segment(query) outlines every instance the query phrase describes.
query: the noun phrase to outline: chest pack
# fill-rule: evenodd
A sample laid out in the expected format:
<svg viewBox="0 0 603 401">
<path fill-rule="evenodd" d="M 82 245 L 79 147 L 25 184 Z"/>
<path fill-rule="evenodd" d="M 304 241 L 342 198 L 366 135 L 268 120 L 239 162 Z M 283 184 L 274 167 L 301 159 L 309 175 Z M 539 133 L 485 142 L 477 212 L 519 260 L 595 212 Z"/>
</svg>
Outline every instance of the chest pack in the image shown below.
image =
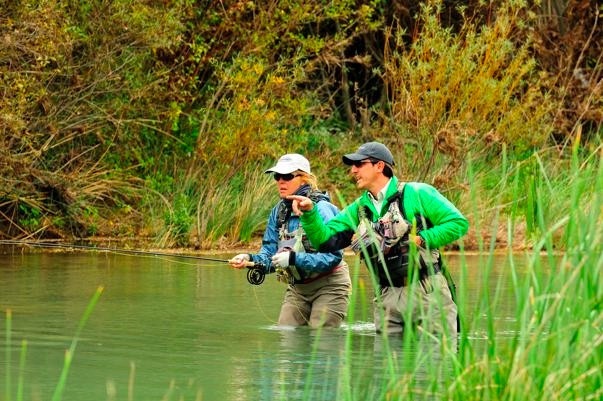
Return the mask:
<svg viewBox="0 0 603 401">
<path fill-rule="evenodd" d="M 386 200 L 387 211 L 384 216 L 374 221 L 374 217 L 370 208 L 366 206 L 359 209 L 359 222 L 357 238 L 352 244 L 352 250 L 359 253 L 364 249 L 367 253 L 361 252 L 362 257 L 367 256 L 371 268 L 376 275 L 381 286 L 389 286 L 400 287 L 405 285 L 414 272 L 409 272 L 409 265 L 410 250 L 408 242 L 413 223 L 408 219 L 404 211 L 404 183 L 400 183 L 397 193 Z M 439 271 L 439 254 L 438 250 L 430 251 L 419 249 L 418 268 L 419 278 L 423 278 L 433 272 Z M 418 213 L 414 217 L 417 233 L 432 226 L 431 221 Z"/>
<path fill-rule="evenodd" d="M 303 252 L 316 253 L 317 251 L 311 244 L 300 224 L 296 230 L 289 231 L 289 223 L 292 213 L 290 202 L 280 201 L 277 213 L 277 222 L 279 242 L 278 249 L 287 246 L 297 252 Z M 325 193 L 318 191 L 311 191 L 306 196 L 316 203 L 317 203 L 321 200 L 327 199 Z M 295 248 L 294 250 L 291 244 L 295 244 Z M 281 242 L 286 242 L 286 243 L 281 246 Z"/>
<path fill-rule="evenodd" d="M 291 206 L 289 202 L 281 201 L 277 213 L 278 241 L 277 252 L 286 251 L 293 251 L 297 253 L 305 252 L 306 253 L 314 253 L 318 252 L 311 244 L 304 231 L 300 223 L 294 231 L 289 231 L 289 224 L 292 214 Z M 290 284 L 305 283 L 309 282 L 325 274 L 317 272 L 312 273 L 299 269 L 295 266 L 288 266 L 286 272 L 284 281 Z M 322 200 L 328 199 L 325 193 L 318 191 L 310 191 L 306 196 L 316 203 Z"/>
</svg>

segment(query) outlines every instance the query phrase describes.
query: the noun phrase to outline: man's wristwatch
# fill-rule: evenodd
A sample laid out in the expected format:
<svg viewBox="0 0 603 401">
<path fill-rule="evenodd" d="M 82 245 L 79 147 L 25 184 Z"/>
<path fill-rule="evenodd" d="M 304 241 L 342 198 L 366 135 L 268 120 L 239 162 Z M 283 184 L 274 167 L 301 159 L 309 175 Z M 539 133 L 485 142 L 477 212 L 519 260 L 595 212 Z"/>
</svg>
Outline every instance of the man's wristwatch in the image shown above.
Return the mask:
<svg viewBox="0 0 603 401">
<path fill-rule="evenodd" d="M 416 245 L 420 247 L 424 247 L 425 245 L 425 240 L 419 235 L 416 236 L 419 238 L 419 243 Z"/>
</svg>

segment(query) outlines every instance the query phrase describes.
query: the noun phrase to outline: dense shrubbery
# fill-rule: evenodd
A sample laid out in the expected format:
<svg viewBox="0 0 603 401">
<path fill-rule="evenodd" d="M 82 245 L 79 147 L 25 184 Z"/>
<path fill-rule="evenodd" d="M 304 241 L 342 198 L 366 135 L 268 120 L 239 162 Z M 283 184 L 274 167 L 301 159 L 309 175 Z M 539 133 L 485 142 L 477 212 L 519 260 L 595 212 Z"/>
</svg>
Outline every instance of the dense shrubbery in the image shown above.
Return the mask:
<svg viewBox="0 0 603 401">
<path fill-rule="evenodd" d="M 565 156 L 567 145 L 582 137 L 586 159 L 599 144 L 601 129 L 601 34 L 596 1 L 550 1 L 539 7 L 513 2 L 450 4 L 444 1 L 343 1 L 337 2 L 301 1 L 265 2 L 172 0 L 167 2 L 95 1 L 0 1 L 0 72 L 3 95 L 0 99 L 1 236 L 86 237 L 91 235 L 150 236 L 164 246 L 185 245 L 196 235 L 204 247 L 223 241 L 247 240 L 263 221 L 265 210 L 274 200 L 271 188 L 260 179 L 262 169 L 283 152 L 305 152 L 325 187 L 349 195 L 351 187 L 339 162 L 342 153 L 373 137 L 396 148 L 401 176 L 433 182 L 459 201 L 471 175 L 467 166 L 490 166 L 503 150 L 513 162 L 523 163 L 537 151 L 547 164 Z M 471 177 L 488 191 L 489 176 Z M 254 208 L 246 198 L 255 193 Z"/>
</svg>

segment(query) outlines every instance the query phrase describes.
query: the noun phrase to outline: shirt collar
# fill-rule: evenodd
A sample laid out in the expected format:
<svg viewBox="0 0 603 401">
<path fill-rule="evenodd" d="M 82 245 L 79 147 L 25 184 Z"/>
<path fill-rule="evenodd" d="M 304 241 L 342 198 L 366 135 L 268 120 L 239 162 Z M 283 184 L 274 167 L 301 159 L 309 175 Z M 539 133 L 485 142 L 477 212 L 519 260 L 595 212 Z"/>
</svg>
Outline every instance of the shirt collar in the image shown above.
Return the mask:
<svg viewBox="0 0 603 401">
<path fill-rule="evenodd" d="M 368 196 L 375 209 L 378 214 L 380 214 L 386 197 L 387 190 L 388 190 L 391 180 L 391 178 L 378 193 L 376 199 L 371 193 L 367 191 L 368 192 Z"/>
<path fill-rule="evenodd" d="M 368 192 L 368 195 L 371 200 L 379 202 L 382 202 L 385 198 L 389 185 L 391 181 L 391 177 L 379 192 L 378 193 L 376 198 L 371 192 Z"/>
</svg>

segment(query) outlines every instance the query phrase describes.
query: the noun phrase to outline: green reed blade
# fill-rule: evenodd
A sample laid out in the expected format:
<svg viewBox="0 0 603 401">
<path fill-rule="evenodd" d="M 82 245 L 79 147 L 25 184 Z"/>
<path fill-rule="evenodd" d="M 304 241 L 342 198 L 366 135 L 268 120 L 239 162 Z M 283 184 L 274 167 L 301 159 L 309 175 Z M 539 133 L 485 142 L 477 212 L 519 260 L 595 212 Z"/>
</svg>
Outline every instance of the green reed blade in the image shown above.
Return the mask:
<svg viewBox="0 0 603 401">
<path fill-rule="evenodd" d="M 7 309 L 6 312 L 6 366 L 5 389 L 5 397 L 6 401 L 10 401 L 11 397 L 11 378 L 10 374 L 11 368 L 11 331 L 12 313 L 11 309 Z"/>
<path fill-rule="evenodd" d="M 65 354 L 65 359 L 63 369 L 61 373 L 59 381 L 55 389 L 52 399 L 52 401 L 60 401 L 65 387 L 70 366 L 79 339 L 82 331 L 86 323 L 98 301 L 104 289 L 104 286 L 99 286 L 88 305 L 79 323 L 70 347 Z"/>
</svg>

